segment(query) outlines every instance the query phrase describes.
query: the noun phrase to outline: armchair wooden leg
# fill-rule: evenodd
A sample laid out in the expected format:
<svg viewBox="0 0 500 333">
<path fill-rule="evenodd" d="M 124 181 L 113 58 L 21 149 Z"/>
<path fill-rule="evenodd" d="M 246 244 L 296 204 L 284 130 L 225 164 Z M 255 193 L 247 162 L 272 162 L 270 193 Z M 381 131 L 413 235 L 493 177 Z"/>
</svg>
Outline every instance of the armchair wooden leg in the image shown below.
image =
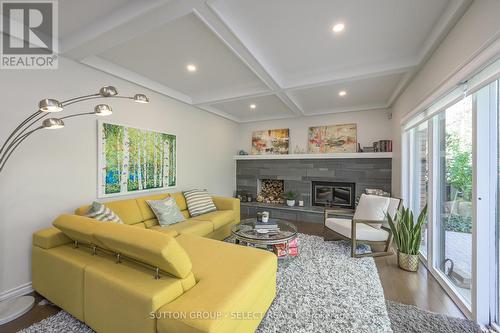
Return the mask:
<svg viewBox="0 0 500 333">
<path fill-rule="evenodd" d="M 356 256 L 356 246 L 357 248 L 356 239 L 356 223 L 353 222 L 352 224 L 351 231 L 351 257 L 355 258 Z"/>
</svg>

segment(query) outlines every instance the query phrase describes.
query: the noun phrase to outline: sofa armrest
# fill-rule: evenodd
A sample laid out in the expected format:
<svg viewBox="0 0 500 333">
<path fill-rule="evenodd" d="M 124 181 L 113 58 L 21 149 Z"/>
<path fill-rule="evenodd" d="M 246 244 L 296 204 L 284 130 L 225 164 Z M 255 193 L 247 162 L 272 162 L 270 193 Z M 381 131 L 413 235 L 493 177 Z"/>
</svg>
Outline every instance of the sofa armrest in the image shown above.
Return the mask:
<svg viewBox="0 0 500 333">
<path fill-rule="evenodd" d="M 234 211 L 235 221 L 236 222 L 240 222 L 240 200 L 236 198 L 225 197 L 219 196 L 213 196 L 212 199 L 218 211 L 219 210 L 230 210 Z"/>
<path fill-rule="evenodd" d="M 72 243 L 72 240 L 68 237 L 61 231 L 56 228 L 52 227 L 50 228 L 43 229 L 33 234 L 33 245 L 44 249 L 48 249 L 60 246 L 66 244 Z"/>
</svg>

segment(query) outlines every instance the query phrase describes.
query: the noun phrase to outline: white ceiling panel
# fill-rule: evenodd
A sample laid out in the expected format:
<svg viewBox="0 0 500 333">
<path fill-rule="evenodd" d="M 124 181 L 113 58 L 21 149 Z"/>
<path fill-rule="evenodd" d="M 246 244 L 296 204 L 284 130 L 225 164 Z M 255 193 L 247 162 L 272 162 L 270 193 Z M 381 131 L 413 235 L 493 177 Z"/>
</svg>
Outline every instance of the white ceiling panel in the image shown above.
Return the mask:
<svg viewBox="0 0 500 333">
<path fill-rule="evenodd" d="M 391 96 L 402 78 L 403 74 L 396 74 L 386 76 L 332 84 L 328 85 L 296 90 L 288 92 L 289 96 L 295 101 L 306 115 L 340 112 L 361 109 L 386 108 Z M 340 91 L 345 91 L 346 96 L 339 96 Z"/>
<path fill-rule="evenodd" d="M 201 21 L 195 15 L 191 14 L 170 22 L 155 30 L 139 36 L 103 52 L 97 56 L 106 60 L 192 97 L 194 103 L 200 103 L 206 100 L 221 99 L 266 91 L 268 89 L 251 70 Z M 188 72 L 187 67 L 188 63 L 196 66 L 196 72 Z"/>
<path fill-rule="evenodd" d="M 128 6 L 135 1 L 132 0 L 64 0 L 58 2 L 60 38 L 65 38 L 72 35 L 77 32 L 90 26 L 99 20 L 105 21 L 111 14 Z M 150 2 L 154 0 L 143 0 L 144 3 Z"/>
<path fill-rule="evenodd" d="M 59 0 L 61 49 L 62 55 L 97 69 L 143 86 L 165 95 L 235 121 L 252 121 L 318 114 L 365 110 L 391 106 L 395 99 L 402 93 L 418 70 L 468 8 L 473 0 L 199 0 Z M 341 33 L 334 33 L 331 28 L 338 23 L 343 23 L 345 28 Z M 339 90 L 346 90 L 346 97 L 337 96 Z M 194 72 L 186 68 L 191 64 L 197 68 Z M 249 109 L 249 104 L 257 104 L 255 110 Z"/>
<path fill-rule="evenodd" d="M 357 0 L 317 0 L 313 1 L 267 0 L 216 0 L 211 6 L 249 49 L 284 87 L 300 85 L 306 80 L 319 76 L 323 81 L 326 73 L 331 74 L 334 79 L 336 72 L 356 71 L 361 67 L 372 69 L 380 66 L 387 67 L 388 63 L 397 66 L 417 65 L 419 52 L 444 12 L 450 0 L 379 0 L 375 1 Z M 345 30 L 339 34 L 333 34 L 332 29 L 333 25 L 339 22 L 345 23 Z"/>
<path fill-rule="evenodd" d="M 228 114 L 237 119 L 244 122 L 275 118 L 283 118 L 292 117 L 293 115 L 292 111 L 275 95 L 269 95 L 265 96 L 262 96 L 244 99 L 240 99 L 233 101 L 217 103 L 209 106 Z M 255 105 L 255 109 L 251 109 L 251 105 Z"/>
</svg>

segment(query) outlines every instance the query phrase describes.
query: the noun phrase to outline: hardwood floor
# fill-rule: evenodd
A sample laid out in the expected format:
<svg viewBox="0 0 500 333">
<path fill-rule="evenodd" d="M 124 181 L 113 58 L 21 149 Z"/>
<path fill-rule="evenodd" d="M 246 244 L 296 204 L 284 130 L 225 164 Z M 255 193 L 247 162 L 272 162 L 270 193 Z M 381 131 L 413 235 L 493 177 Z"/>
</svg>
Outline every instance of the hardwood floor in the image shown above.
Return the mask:
<svg viewBox="0 0 500 333">
<path fill-rule="evenodd" d="M 411 304 L 423 309 L 456 317 L 464 318 L 462 313 L 434 278 L 422 264 L 417 273 L 406 272 L 397 267 L 396 256 L 374 258 L 377 266 L 386 299 L 405 304 Z M 37 300 L 33 309 L 23 316 L 8 324 L 0 326 L 0 333 L 12 333 L 42 320 L 47 317 L 57 313 L 59 309 L 51 305 L 38 306 L 38 302 L 44 298 L 35 293 L 34 294 Z M 323 228 L 322 224 L 314 223 L 294 222 L 300 233 L 321 236 L 323 235 Z"/>
<path fill-rule="evenodd" d="M 35 305 L 29 312 L 13 321 L 4 325 L 0 326 L 0 333 L 13 333 L 18 331 L 57 313 L 60 309 L 57 307 L 49 304 L 47 305 L 37 305 L 44 298 L 35 292 L 31 295 L 35 297 Z"/>
<path fill-rule="evenodd" d="M 424 265 L 420 265 L 418 272 L 414 273 L 405 271 L 398 268 L 396 255 L 381 257 L 374 258 L 384 291 L 384 295 L 386 299 L 405 304 L 415 305 L 422 309 L 464 319 L 464 315 L 451 299 L 437 281 L 429 272 Z M 323 236 L 323 225 L 316 223 L 294 222 L 299 232 L 312 235 Z"/>
</svg>

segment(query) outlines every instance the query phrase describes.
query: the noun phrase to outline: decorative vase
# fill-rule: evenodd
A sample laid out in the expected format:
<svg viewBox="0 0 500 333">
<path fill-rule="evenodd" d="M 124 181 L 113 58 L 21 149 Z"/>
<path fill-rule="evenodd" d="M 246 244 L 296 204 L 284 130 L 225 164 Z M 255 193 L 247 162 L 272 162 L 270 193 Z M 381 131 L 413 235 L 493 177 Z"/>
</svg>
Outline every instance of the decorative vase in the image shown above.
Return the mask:
<svg viewBox="0 0 500 333">
<path fill-rule="evenodd" d="M 266 223 L 269 221 L 269 216 L 270 216 L 269 212 L 265 211 L 263 211 L 262 214 L 262 218 L 261 222 Z"/>
<path fill-rule="evenodd" d="M 286 200 L 287 207 L 288 206 L 292 207 L 295 206 L 295 200 Z"/>
<path fill-rule="evenodd" d="M 419 255 L 414 255 L 408 254 L 398 251 L 398 264 L 401 269 L 412 272 L 416 272 L 418 270 L 419 262 Z"/>
</svg>

